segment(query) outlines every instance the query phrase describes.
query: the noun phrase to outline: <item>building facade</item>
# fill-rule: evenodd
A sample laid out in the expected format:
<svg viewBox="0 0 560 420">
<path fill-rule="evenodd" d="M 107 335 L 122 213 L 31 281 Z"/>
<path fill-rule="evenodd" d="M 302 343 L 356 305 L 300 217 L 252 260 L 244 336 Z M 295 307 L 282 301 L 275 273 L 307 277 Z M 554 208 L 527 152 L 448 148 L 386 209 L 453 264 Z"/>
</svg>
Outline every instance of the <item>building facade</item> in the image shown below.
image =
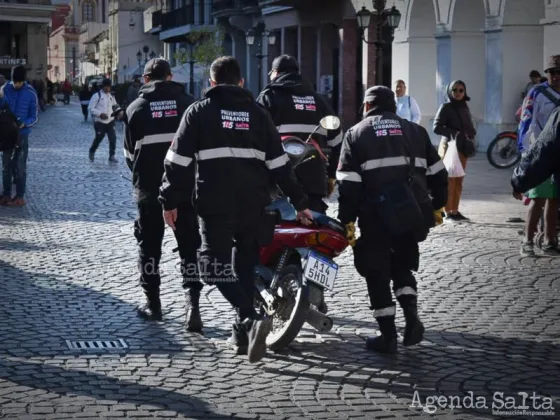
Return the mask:
<svg viewBox="0 0 560 420">
<path fill-rule="evenodd" d="M 515 111 L 521 103 L 521 92 L 529 80 L 529 72 L 534 69 L 541 71 L 548 55 L 560 54 L 558 43 L 560 35 L 560 0 L 386 0 L 386 10 L 394 6 L 401 12 L 400 26 L 393 32 L 385 24 L 380 30 L 383 47 L 378 51 L 373 42 L 377 39 L 377 19 L 373 14 L 368 28 L 360 32 L 356 13 L 364 6 L 372 12 L 374 1 L 354 0 L 259 0 L 259 9 L 253 13 L 243 13 L 243 1 L 214 0 L 214 16 L 228 28 L 230 51 L 246 65 L 244 71 L 254 92 L 259 73 L 265 84 L 272 58 L 281 53 L 292 54 L 298 58 L 303 76 L 315 84 L 318 90 L 325 95 L 342 118 L 344 127 L 350 127 L 359 117 L 358 109 L 365 89 L 377 83 L 392 87 L 397 79 L 403 79 L 408 84 L 408 92 L 419 101 L 423 116 L 421 124 L 431 133 L 433 120 L 438 108 L 446 99 L 445 86 L 454 79 L 464 80 L 472 100 L 469 104 L 479 133 L 478 138 L 480 149 L 484 150 L 497 132 L 515 127 Z M 255 65 L 255 48 L 245 45 L 245 32 L 260 21 L 267 30 L 276 32 L 276 43 L 272 46 L 262 39 L 262 55 L 266 56 L 259 72 Z M 376 76 L 376 55 L 379 51 L 382 73 Z M 434 136 L 434 143 L 440 140 Z"/>
<path fill-rule="evenodd" d="M 471 100 L 470 107 L 478 129 L 479 149 L 484 150 L 498 131 L 515 128 L 515 113 L 522 101 L 521 93 L 528 82 L 530 70 L 539 70 L 543 76 L 544 63 L 549 55 L 560 54 L 560 0 L 403 0 L 395 2 L 404 15 L 393 46 L 393 80 L 400 78 L 408 82 L 410 92 L 419 102 L 424 115 L 423 123 L 430 128 L 437 109 L 446 99 L 445 87 L 453 80 L 459 79 L 464 81 Z"/>
<path fill-rule="evenodd" d="M 122 83 L 130 81 L 136 76 L 141 75 L 143 71 L 143 67 L 151 57 L 163 56 L 163 44 L 155 37 L 145 31 L 144 26 L 144 13 L 150 6 L 152 2 L 135 1 L 109 0 L 109 40 L 111 47 L 112 80 L 116 83 Z"/>
<path fill-rule="evenodd" d="M 29 79 L 43 79 L 47 77 L 48 59 L 47 55 L 48 35 L 48 26 L 50 22 L 51 14 L 56 10 L 51 4 L 50 0 L 5 0 L 0 3 L 0 71 L 8 80 L 11 76 L 11 68 L 17 64 L 25 65 Z"/>
</svg>

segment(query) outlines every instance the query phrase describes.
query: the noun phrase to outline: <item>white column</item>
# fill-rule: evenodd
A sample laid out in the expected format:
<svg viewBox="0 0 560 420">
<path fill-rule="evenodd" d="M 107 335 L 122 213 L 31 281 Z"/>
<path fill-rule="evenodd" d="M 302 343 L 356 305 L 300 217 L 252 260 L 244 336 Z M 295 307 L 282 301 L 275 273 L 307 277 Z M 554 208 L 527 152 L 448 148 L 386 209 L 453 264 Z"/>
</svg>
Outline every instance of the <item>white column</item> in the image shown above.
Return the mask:
<svg viewBox="0 0 560 420">
<path fill-rule="evenodd" d="M 485 118 L 485 123 L 498 124 L 502 123 L 502 107 L 503 85 L 503 54 L 502 33 L 501 29 L 485 31 L 486 68 L 486 79 Z"/>
<path fill-rule="evenodd" d="M 447 95 L 446 90 L 447 86 L 451 81 L 451 38 L 450 33 L 445 33 L 436 36 L 436 53 L 437 57 L 436 80 L 436 84 L 437 106 L 439 106 L 446 101 Z"/>
</svg>

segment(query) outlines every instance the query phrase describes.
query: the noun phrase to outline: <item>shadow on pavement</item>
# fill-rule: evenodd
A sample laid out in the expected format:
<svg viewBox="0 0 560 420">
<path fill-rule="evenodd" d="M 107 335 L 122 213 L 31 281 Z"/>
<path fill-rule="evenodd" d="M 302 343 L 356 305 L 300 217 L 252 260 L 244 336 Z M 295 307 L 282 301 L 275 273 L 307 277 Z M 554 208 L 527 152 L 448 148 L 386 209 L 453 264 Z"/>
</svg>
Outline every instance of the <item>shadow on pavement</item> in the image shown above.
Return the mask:
<svg viewBox="0 0 560 420">
<path fill-rule="evenodd" d="M 365 394 L 369 390 L 394 396 L 404 406 L 411 406 L 415 390 L 424 404 L 427 398 L 435 396 L 466 396 L 470 390 L 474 395 L 486 398 L 489 408 L 480 409 L 464 407 L 451 413 L 454 418 L 462 413 L 474 415 L 478 418 L 501 418 L 492 414 L 492 403 L 495 393 L 502 392 L 504 397 L 495 397 L 502 400 L 509 396 L 515 397 L 518 405 L 522 405 L 518 391 L 552 398 L 556 416 L 560 412 L 560 346 L 552 343 L 484 336 L 474 334 L 434 331 L 426 331 L 424 342 L 417 346 L 406 348 L 401 345 L 403 329 L 400 328 L 399 353 L 395 355 L 383 355 L 365 350 L 365 336 L 350 335 L 340 340 L 325 338 L 325 343 L 307 342 L 296 344 L 289 349 L 278 353 L 270 353 L 267 357 L 287 363 L 296 358 L 293 363 L 298 365 L 297 370 L 268 368 L 264 366 L 264 370 L 270 373 L 312 380 L 322 383 L 328 382 L 338 384 L 341 388 L 347 386 L 360 387 Z M 352 320 L 350 324 L 355 327 L 371 329 L 374 324 Z M 526 415 L 515 418 L 552 418 Z M 342 378 L 339 370 L 349 372 Z M 335 325 L 340 325 L 341 319 L 335 321 Z M 319 369 L 325 373 L 314 373 Z M 437 410 L 440 415 L 444 410 Z M 308 368 L 303 370 L 300 365 Z"/>
<path fill-rule="evenodd" d="M 191 344 L 187 341 L 179 342 L 181 335 L 169 331 L 170 326 L 162 323 L 145 321 L 137 316 L 134 306 L 110 294 L 117 281 L 121 281 L 129 287 L 122 286 L 120 293 L 136 293 L 138 289 L 137 283 L 126 280 L 113 279 L 99 280 L 94 283 L 98 291 L 76 283 L 90 280 L 91 267 L 82 274 L 77 270 L 71 271 L 72 281 L 66 276 L 58 276 L 44 272 L 45 261 L 49 256 L 30 256 L 30 270 L 24 271 L 4 260 L 0 260 L 0 294 L 2 301 L 0 308 L 0 355 L 6 354 L 23 357 L 38 356 L 75 355 L 80 353 L 68 348 L 65 341 L 113 340 L 124 339 L 130 348 L 124 349 L 127 354 L 142 353 L 160 354 L 175 354 Z M 103 349 L 103 354 L 114 352 L 119 353 L 119 349 Z"/>
<path fill-rule="evenodd" d="M 127 381 L 88 371 L 69 369 L 37 362 L 0 358 L 0 377 L 14 384 L 12 393 L 4 393 L 3 398 L 10 398 L 17 405 L 20 398 L 28 403 L 29 395 L 36 395 L 36 390 L 42 390 L 65 397 L 60 400 L 53 400 L 51 395 L 47 401 L 51 401 L 45 407 L 59 409 L 63 413 L 80 413 L 83 418 L 82 408 L 92 404 L 91 417 L 105 418 L 104 414 L 109 414 L 108 408 L 112 408 L 117 416 L 121 413 L 124 418 L 124 410 L 128 412 L 127 418 L 133 418 L 137 409 L 135 405 L 149 405 L 151 410 L 168 410 L 177 412 L 189 418 L 200 419 L 224 419 L 232 417 L 214 413 L 213 408 L 202 400 L 177 390 L 172 390 L 149 386 Z M 104 400 L 104 404 L 96 404 L 86 399 Z M 11 390 L 4 385 L 1 389 L 6 392 Z M 126 403 L 134 406 L 117 406 Z M 16 407 L 13 411 L 19 411 L 22 407 Z M 29 404 L 36 409 L 39 405 Z M 37 395 L 37 402 L 42 400 Z M 29 389 L 21 389 L 22 386 Z M 138 410 L 143 411 L 141 406 Z"/>
</svg>

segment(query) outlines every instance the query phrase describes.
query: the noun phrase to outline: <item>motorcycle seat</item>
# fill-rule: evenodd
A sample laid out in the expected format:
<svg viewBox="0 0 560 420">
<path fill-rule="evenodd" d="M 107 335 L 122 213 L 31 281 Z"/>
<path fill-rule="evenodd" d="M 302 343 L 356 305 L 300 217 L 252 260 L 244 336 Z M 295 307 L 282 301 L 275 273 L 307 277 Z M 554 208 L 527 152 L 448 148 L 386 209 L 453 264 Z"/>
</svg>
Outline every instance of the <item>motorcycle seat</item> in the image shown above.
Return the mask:
<svg viewBox="0 0 560 420">
<path fill-rule="evenodd" d="M 278 198 L 266 208 L 266 212 L 278 212 L 280 221 L 295 221 L 297 213 L 293 206 L 289 202 L 286 198 Z M 340 233 L 345 234 L 345 226 L 339 221 L 321 213 L 313 212 L 314 222 L 317 226 L 322 226 L 330 228 Z"/>
</svg>

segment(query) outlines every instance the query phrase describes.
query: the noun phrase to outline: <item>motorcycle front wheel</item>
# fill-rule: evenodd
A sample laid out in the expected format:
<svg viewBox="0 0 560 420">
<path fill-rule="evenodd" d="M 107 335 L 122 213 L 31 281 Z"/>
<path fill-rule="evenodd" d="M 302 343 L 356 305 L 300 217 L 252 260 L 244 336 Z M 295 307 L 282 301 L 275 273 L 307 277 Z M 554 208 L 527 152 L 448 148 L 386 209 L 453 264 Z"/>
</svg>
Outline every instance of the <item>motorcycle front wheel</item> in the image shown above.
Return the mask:
<svg viewBox="0 0 560 420">
<path fill-rule="evenodd" d="M 490 164 L 497 169 L 506 169 L 512 167 L 518 163 L 521 158 L 517 143 L 517 133 L 513 132 L 502 132 L 497 135 L 488 146 L 487 153 L 487 157 Z"/>
<path fill-rule="evenodd" d="M 310 307 L 308 286 L 303 284 L 303 273 L 300 266 L 293 264 L 289 264 L 281 270 L 278 285 L 282 290 L 281 297 L 278 297 L 278 305 L 277 310 L 273 318 L 273 328 L 266 341 L 268 348 L 274 351 L 287 347 L 297 336 L 306 321 Z"/>
</svg>

